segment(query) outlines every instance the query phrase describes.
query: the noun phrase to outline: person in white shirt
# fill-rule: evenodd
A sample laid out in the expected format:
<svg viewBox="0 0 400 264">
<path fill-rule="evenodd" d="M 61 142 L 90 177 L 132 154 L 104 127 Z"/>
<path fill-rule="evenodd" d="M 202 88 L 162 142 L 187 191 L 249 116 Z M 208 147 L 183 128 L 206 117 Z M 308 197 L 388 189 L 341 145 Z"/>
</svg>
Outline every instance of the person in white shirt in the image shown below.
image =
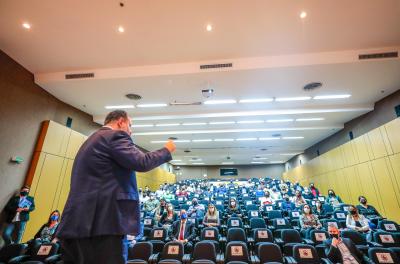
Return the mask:
<svg viewBox="0 0 400 264">
<path fill-rule="evenodd" d="M 273 187 L 271 190 L 270 196 L 271 194 L 271 198 L 275 203 L 278 200 L 282 200 L 282 196 L 280 192 L 278 191 L 276 187 Z"/>
<path fill-rule="evenodd" d="M 356 207 L 352 205 L 350 205 L 348 210 L 349 212 L 346 219 L 346 227 L 349 229 L 359 232 L 364 235 L 368 241 L 372 241 L 371 232 L 371 228 L 370 230 L 368 219 L 362 215 L 358 213 L 358 211 Z"/>
</svg>

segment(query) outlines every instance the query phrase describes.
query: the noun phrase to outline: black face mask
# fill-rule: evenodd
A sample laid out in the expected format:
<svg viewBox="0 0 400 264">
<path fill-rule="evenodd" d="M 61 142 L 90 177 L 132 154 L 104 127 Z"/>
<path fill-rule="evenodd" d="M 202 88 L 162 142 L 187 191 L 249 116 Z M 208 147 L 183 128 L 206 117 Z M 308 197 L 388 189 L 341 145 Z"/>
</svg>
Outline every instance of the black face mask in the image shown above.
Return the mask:
<svg viewBox="0 0 400 264">
<path fill-rule="evenodd" d="M 339 235 L 337 234 L 330 234 L 331 239 L 332 238 L 334 238 L 338 239 L 339 237 Z"/>
<path fill-rule="evenodd" d="M 367 202 L 367 200 L 366 199 L 362 199 L 360 200 L 361 204 L 366 204 Z"/>
<path fill-rule="evenodd" d="M 286 196 L 285 201 L 289 201 L 289 198 L 287 197 Z"/>
<path fill-rule="evenodd" d="M 349 211 L 351 215 L 356 215 L 357 212 L 354 210 L 350 210 L 352 211 Z"/>
<path fill-rule="evenodd" d="M 25 191 L 21 191 L 20 194 L 22 196 L 27 196 L 28 194 L 29 193 Z"/>
</svg>

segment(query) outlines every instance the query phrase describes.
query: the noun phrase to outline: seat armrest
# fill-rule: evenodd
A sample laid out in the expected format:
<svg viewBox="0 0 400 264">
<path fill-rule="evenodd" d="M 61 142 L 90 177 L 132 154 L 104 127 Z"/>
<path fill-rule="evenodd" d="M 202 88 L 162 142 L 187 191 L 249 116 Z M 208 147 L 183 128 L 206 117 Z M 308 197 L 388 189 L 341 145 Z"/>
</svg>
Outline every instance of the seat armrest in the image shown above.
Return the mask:
<svg viewBox="0 0 400 264">
<path fill-rule="evenodd" d="M 182 263 L 185 264 L 190 264 L 191 260 L 191 255 L 189 254 L 184 254 L 184 256 L 182 258 Z"/>
<path fill-rule="evenodd" d="M 227 229 L 227 225 L 221 225 L 222 230 L 223 229 Z"/>
<path fill-rule="evenodd" d="M 250 227 L 249 225 L 248 225 L 244 225 L 244 229 L 248 229 L 249 231 Z"/>
<path fill-rule="evenodd" d="M 260 258 L 259 260 L 258 256 L 254 255 L 250 257 L 251 263 L 254 264 L 260 264 Z"/>
<path fill-rule="evenodd" d="M 286 256 L 285 258 L 284 256 L 285 263 L 288 264 L 297 264 L 296 260 L 292 257 Z"/>
<path fill-rule="evenodd" d="M 272 231 L 275 230 L 275 227 L 271 225 L 270 225 L 266 227 L 268 228 L 268 229 Z"/>
<path fill-rule="evenodd" d="M 375 242 L 368 242 L 368 245 L 374 247 L 383 247 L 383 245 L 379 243 Z"/>
<path fill-rule="evenodd" d="M 222 235 L 219 240 L 221 242 L 227 242 L 227 238 L 226 237 L 222 237 Z"/>
<path fill-rule="evenodd" d="M 292 224 L 293 229 L 294 229 L 298 231 L 301 229 L 299 226 L 293 226 Z"/>
<path fill-rule="evenodd" d="M 252 243 L 254 243 L 254 238 L 252 237 L 248 237 L 247 240 L 247 242 Z"/>
<path fill-rule="evenodd" d="M 314 246 L 315 243 L 311 240 L 309 239 L 303 239 L 304 243 L 306 243 L 306 244 Z"/>
<path fill-rule="evenodd" d="M 15 257 L 8 261 L 8 263 L 12 264 L 16 264 L 21 262 L 29 260 L 30 256 L 31 255 L 22 255 Z"/>
<path fill-rule="evenodd" d="M 275 238 L 274 241 L 275 239 L 275 243 L 279 244 L 283 244 L 285 242 L 280 238 Z"/>
<path fill-rule="evenodd" d="M 200 230 L 204 228 L 204 225 L 203 224 L 199 224 L 198 227 L 199 231 Z"/>
<path fill-rule="evenodd" d="M 44 262 L 47 263 L 51 264 L 55 263 L 60 260 L 61 260 L 61 254 L 57 254 L 52 256 L 51 256 L 47 258 L 46 258 Z"/>
<path fill-rule="evenodd" d="M 150 263 L 148 264 L 156 264 L 158 262 L 159 258 L 159 254 L 158 253 L 156 254 L 152 254 L 150 257 L 148 262 Z"/>
<path fill-rule="evenodd" d="M 225 261 L 224 254 L 222 253 L 218 254 L 217 255 L 216 260 L 217 264 L 224 264 Z"/>
<path fill-rule="evenodd" d="M 138 241 L 142 242 L 147 241 L 148 237 L 146 236 L 144 236 Z"/>
<path fill-rule="evenodd" d="M 332 264 L 334 263 L 327 258 L 321 258 L 322 263 L 327 264 Z"/>
</svg>

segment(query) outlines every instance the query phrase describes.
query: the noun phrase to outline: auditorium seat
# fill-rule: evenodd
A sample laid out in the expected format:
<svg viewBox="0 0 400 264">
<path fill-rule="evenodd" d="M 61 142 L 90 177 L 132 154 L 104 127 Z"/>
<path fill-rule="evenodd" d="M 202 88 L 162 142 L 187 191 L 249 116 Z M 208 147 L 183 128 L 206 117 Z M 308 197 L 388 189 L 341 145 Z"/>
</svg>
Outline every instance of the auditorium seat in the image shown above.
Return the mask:
<svg viewBox="0 0 400 264">
<path fill-rule="evenodd" d="M 197 243 L 196 244 L 194 248 L 191 260 L 192 260 L 191 264 L 213 264 L 217 262 L 217 255 L 216 250 L 213 242 L 211 241 L 201 241 Z"/>
<path fill-rule="evenodd" d="M 227 239 L 226 237 L 227 243 L 234 241 L 238 241 L 247 242 L 246 235 L 244 229 L 240 228 L 230 228 L 229 230 L 228 228 Z"/>
<path fill-rule="evenodd" d="M 352 230 L 343 230 L 341 233 L 341 237 L 350 239 L 355 244 L 357 248 L 365 254 L 369 253 L 368 252 L 369 245 L 373 246 L 372 242 L 367 242 L 367 241 L 364 235 L 356 231 Z"/>
<path fill-rule="evenodd" d="M 174 241 L 173 241 L 166 243 L 160 256 L 159 255 L 158 263 L 161 264 L 180 264 L 184 262 L 186 262 L 190 259 L 190 255 L 185 255 L 184 252 L 184 247 L 182 243 Z"/>
<path fill-rule="evenodd" d="M 310 233 L 310 239 L 312 240 L 317 251 L 319 256 L 322 258 L 326 257 L 325 252 L 325 245 L 322 243 L 329 238 L 329 234 L 327 231 L 323 230 L 319 229 L 321 230 L 312 230 Z"/>
<path fill-rule="evenodd" d="M 138 242 L 131 248 L 129 248 L 128 253 L 128 260 L 127 264 L 145 264 L 149 263 L 150 258 L 153 253 L 153 245 L 149 242 Z"/>
<path fill-rule="evenodd" d="M 248 249 L 245 243 L 240 241 L 234 241 L 228 243 L 226 248 L 225 259 L 225 263 L 228 264 L 246 264 L 250 262 L 250 259 Z"/>
<path fill-rule="evenodd" d="M 373 238 L 374 242 L 381 244 L 382 246 L 386 248 L 395 247 L 400 247 L 400 237 L 399 235 L 388 232 L 382 231 L 378 231 L 373 233 Z"/>
<path fill-rule="evenodd" d="M 397 255 L 396 253 L 389 249 L 385 248 L 370 248 L 368 251 L 368 255 L 371 260 L 375 263 L 377 264 L 386 263 L 400 263 L 400 259 Z"/>
<path fill-rule="evenodd" d="M 293 250 L 294 245 L 298 244 L 302 244 L 304 241 L 301 237 L 300 233 L 296 230 L 292 229 L 283 229 L 281 232 L 281 236 L 283 252 L 285 256 L 292 256 Z"/>
<path fill-rule="evenodd" d="M 316 250 L 313 246 L 304 244 L 298 244 L 293 247 L 293 257 L 297 264 L 331 264 L 332 262 L 328 259 L 324 258 L 320 258 Z"/>
<path fill-rule="evenodd" d="M 57 254 L 59 249 L 59 244 L 57 243 L 43 243 L 35 246 L 33 250 L 31 255 L 22 255 L 12 258 L 8 263 L 12 264 L 21 263 L 25 263 L 29 262 L 29 264 L 51 263 L 55 263 L 60 260 L 61 256 L 61 255 Z"/>
<path fill-rule="evenodd" d="M 224 237 L 220 237 L 219 233 L 218 228 L 214 227 L 206 227 L 201 230 L 200 241 L 210 241 L 214 244 L 216 252 L 221 252 L 219 251 L 223 248 L 225 241 L 226 243 L 226 238 Z"/>
<path fill-rule="evenodd" d="M 378 229 L 380 229 L 380 230 L 392 233 L 399 233 L 400 235 L 400 227 L 396 222 L 389 220 L 380 220 L 378 224 Z"/>
<path fill-rule="evenodd" d="M 283 258 L 282 253 L 278 245 L 268 242 L 263 242 L 258 245 L 257 255 L 258 259 L 256 263 L 268 264 L 285 263 Z"/>
<path fill-rule="evenodd" d="M 160 253 L 164 247 L 165 243 L 165 242 L 167 239 L 167 231 L 166 229 L 157 227 L 152 229 L 149 236 L 147 240 L 148 241 L 153 245 L 153 252 L 156 253 Z"/>
<path fill-rule="evenodd" d="M 0 263 L 8 263 L 8 261 L 15 257 L 20 256 L 24 254 L 27 248 L 27 244 L 9 244 L 11 245 L 7 245 L 0 249 Z"/>
</svg>

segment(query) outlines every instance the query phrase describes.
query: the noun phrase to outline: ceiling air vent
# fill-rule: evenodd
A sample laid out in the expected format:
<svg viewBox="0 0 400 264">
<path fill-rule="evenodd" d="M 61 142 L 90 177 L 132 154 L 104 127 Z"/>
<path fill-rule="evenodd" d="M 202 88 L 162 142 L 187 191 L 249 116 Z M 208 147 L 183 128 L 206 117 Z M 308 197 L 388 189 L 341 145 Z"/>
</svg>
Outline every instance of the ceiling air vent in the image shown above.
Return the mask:
<svg viewBox="0 0 400 264">
<path fill-rule="evenodd" d="M 229 68 L 234 66 L 233 65 L 232 63 L 226 63 L 224 64 L 210 64 L 200 65 L 200 68 L 201 70 L 208 69 L 225 68 Z"/>
<path fill-rule="evenodd" d="M 90 78 L 94 78 L 94 73 L 78 73 L 76 74 L 65 74 L 65 79 L 77 79 Z"/>
<path fill-rule="evenodd" d="M 303 88 L 303 90 L 307 91 L 311 91 L 319 88 L 322 87 L 322 83 L 320 82 L 313 82 L 306 84 Z"/>
<path fill-rule="evenodd" d="M 380 53 L 364 54 L 360 54 L 359 56 L 359 60 L 377 59 L 388 58 L 396 58 L 398 57 L 398 53 L 397 51 L 395 52 L 390 52 Z"/>
</svg>

